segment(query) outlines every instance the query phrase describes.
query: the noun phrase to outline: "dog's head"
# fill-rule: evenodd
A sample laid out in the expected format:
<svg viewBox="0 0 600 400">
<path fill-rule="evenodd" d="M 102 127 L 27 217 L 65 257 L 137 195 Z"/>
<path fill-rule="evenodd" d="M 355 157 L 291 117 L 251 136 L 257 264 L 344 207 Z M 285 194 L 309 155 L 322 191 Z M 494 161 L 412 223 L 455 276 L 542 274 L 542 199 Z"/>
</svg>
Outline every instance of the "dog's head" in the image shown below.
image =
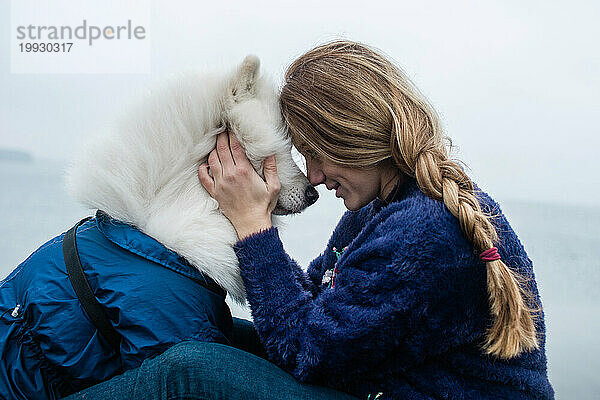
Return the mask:
<svg viewBox="0 0 600 400">
<path fill-rule="evenodd" d="M 254 55 L 248 55 L 232 74 L 225 97 L 223 121 L 238 138 L 255 170 L 263 177 L 262 161 L 270 155 L 274 153 L 277 166 L 277 171 L 281 185 L 281 189 L 277 205 L 273 213 L 279 215 L 298 213 L 314 203 L 318 198 L 317 192 L 293 160 L 291 151 L 292 147 L 279 107 L 276 87 L 263 76 L 259 75 L 260 60 Z"/>
</svg>

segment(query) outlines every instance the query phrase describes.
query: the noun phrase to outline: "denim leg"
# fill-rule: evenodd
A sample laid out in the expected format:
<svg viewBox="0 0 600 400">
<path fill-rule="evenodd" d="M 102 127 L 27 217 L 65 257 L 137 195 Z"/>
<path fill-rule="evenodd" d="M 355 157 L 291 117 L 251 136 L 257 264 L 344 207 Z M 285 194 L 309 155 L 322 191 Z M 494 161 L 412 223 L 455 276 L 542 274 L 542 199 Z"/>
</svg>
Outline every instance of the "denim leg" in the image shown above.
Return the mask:
<svg viewBox="0 0 600 400">
<path fill-rule="evenodd" d="M 69 400 L 84 399 L 92 400 L 97 399 L 131 400 L 136 399 L 165 400 L 184 399 L 271 400 L 293 399 L 320 400 L 329 399 L 356 400 L 356 398 L 331 389 L 298 383 L 291 375 L 264 359 L 233 347 L 215 343 L 187 341 L 177 344 L 156 358 L 147 360 L 139 367 L 68 397 Z"/>
<path fill-rule="evenodd" d="M 237 348 L 266 359 L 267 357 L 266 351 L 260 342 L 259 337 L 255 329 L 252 321 L 247 320 L 234 317 L 233 319 L 232 340 L 232 345 Z"/>
</svg>

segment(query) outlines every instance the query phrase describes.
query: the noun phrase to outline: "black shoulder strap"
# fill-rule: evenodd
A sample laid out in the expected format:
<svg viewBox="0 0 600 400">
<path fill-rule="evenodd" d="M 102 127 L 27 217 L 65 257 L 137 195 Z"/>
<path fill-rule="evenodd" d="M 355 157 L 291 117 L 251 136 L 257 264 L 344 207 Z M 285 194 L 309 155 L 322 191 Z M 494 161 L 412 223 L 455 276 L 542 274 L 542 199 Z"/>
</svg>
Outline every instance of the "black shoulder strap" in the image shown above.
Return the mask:
<svg viewBox="0 0 600 400">
<path fill-rule="evenodd" d="M 121 337 L 111 324 L 101 305 L 96 298 L 86 278 L 82 268 L 76 245 L 76 232 L 78 227 L 93 217 L 87 217 L 80 221 L 68 231 L 65 234 L 63 241 L 63 253 L 67 271 L 70 281 L 85 311 L 92 322 L 104 338 L 111 346 L 117 354 L 120 354 L 120 343 Z"/>
</svg>

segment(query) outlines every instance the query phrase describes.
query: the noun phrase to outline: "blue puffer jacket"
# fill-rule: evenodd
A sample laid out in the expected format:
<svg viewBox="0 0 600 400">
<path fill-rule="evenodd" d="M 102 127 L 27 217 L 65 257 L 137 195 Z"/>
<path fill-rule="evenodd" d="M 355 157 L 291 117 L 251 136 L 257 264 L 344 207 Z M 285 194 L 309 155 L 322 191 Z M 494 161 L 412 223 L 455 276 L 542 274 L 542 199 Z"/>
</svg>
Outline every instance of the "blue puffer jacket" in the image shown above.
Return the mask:
<svg viewBox="0 0 600 400">
<path fill-rule="evenodd" d="M 76 239 L 83 269 L 95 295 L 104 308 L 113 325 L 121 336 L 120 354 L 116 354 L 88 319 L 67 276 L 62 249 L 62 234 L 45 243 L 0 283 L 0 308 L 4 311 L 0 323 L 0 398 L 15 399 L 56 399 L 107 379 L 120 372 L 139 366 L 144 359 L 159 354 L 174 344 L 186 340 L 228 343 L 231 337 L 232 320 L 231 315 L 222 295 L 207 289 L 201 284 L 206 277 L 182 258 L 136 228 L 113 219 L 99 211 L 96 216 L 79 227 Z"/>
</svg>

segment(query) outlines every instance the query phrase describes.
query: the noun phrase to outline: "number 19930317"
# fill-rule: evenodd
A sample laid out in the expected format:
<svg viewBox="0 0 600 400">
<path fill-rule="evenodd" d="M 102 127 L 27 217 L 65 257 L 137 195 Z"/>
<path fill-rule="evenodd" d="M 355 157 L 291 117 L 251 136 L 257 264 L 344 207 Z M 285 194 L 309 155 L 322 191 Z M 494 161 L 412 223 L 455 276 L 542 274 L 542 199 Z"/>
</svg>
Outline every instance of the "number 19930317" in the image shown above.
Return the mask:
<svg viewBox="0 0 600 400">
<path fill-rule="evenodd" d="M 39 43 L 19 43 L 19 47 L 21 52 L 45 52 L 49 53 L 56 52 L 70 52 L 73 43 Z"/>
</svg>

